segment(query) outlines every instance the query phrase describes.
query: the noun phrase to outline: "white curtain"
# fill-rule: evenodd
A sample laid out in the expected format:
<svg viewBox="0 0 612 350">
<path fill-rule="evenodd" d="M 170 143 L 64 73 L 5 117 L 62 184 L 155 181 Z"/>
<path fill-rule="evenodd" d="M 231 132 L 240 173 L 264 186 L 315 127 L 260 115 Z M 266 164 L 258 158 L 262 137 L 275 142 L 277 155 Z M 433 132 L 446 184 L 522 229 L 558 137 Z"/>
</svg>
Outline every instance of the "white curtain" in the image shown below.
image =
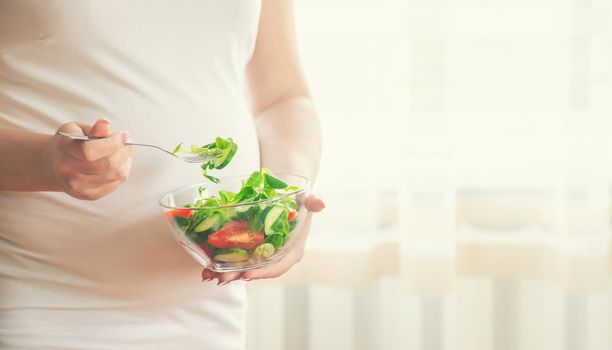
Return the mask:
<svg viewBox="0 0 612 350">
<path fill-rule="evenodd" d="M 315 191 L 325 198 L 328 208 L 315 219 L 305 259 L 280 280 L 250 283 L 248 350 L 400 350 L 532 350 L 609 350 L 612 345 L 612 318 L 610 208 L 612 171 L 612 0 L 295 0 L 298 36 L 303 62 L 321 116 L 324 134 L 324 156 Z"/>
</svg>

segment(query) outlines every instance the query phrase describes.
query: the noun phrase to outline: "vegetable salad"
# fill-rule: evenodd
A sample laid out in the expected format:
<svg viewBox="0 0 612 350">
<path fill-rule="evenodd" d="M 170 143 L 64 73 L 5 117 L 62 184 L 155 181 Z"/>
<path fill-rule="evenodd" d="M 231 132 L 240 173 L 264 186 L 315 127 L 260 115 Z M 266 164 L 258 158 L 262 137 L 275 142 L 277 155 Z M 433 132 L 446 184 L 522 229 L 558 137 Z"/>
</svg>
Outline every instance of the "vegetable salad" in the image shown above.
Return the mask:
<svg viewBox="0 0 612 350">
<path fill-rule="evenodd" d="M 242 180 L 241 187 L 237 192 L 222 190 L 218 191 L 218 195 L 207 195 L 204 186 L 199 189 L 200 198 L 180 209 L 176 209 L 166 212 L 166 216 L 179 226 L 190 240 L 198 245 L 210 258 L 219 263 L 258 262 L 270 257 L 284 246 L 298 222 L 298 214 L 299 204 L 292 193 L 300 188 L 288 184 L 276 177 L 266 167 L 252 173 L 248 179 Z M 214 142 L 200 147 L 191 145 L 191 152 L 211 156 L 211 160 L 201 165 L 203 176 L 215 183 L 220 183 L 217 178 L 210 175 L 208 171 L 222 168 L 228 165 L 238 149 L 232 138 L 224 139 L 218 137 Z M 182 152 L 182 145 L 178 145 L 174 152 Z"/>
</svg>

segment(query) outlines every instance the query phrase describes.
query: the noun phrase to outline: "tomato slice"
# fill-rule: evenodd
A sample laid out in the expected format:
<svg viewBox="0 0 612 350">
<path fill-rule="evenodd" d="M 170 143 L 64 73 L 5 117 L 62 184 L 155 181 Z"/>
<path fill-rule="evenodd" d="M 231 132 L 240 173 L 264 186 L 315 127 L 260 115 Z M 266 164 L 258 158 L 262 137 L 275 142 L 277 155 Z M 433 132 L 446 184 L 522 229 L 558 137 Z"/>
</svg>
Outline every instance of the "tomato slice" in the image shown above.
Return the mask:
<svg viewBox="0 0 612 350">
<path fill-rule="evenodd" d="M 238 248 L 247 250 L 255 248 L 263 242 L 264 238 L 264 234 L 262 231 L 258 232 L 254 232 L 250 231 L 248 221 L 231 221 L 224 224 L 222 228 L 208 236 L 208 243 L 212 246 L 218 248 Z"/>
<path fill-rule="evenodd" d="M 296 219 L 297 215 L 297 210 L 290 210 L 288 214 L 288 221 L 290 222 Z"/>
<path fill-rule="evenodd" d="M 175 209 L 165 212 L 166 217 L 170 219 L 174 218 L 178 216 L 181 216 L 186 218 L 190 216 L 191 212 L 191 210 L 189 209 Z"/>
</svg>

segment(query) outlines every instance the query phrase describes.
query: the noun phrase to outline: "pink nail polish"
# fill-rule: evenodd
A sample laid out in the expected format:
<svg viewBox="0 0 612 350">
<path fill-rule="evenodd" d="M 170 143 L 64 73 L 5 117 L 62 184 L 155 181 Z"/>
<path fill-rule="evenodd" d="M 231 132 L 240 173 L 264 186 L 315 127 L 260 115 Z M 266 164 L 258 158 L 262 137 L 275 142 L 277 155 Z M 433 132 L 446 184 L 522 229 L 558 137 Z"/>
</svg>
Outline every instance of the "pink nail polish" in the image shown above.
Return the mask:
<svg viewBox="0 0 612 350">
<path fill-rule="evenodd" d="M 131 142 L 132 142 L 132 138 L 131 140 L 129 132 L 126 131 L 121 133 L 121 139 L 122 143 Z"/>
</svg>

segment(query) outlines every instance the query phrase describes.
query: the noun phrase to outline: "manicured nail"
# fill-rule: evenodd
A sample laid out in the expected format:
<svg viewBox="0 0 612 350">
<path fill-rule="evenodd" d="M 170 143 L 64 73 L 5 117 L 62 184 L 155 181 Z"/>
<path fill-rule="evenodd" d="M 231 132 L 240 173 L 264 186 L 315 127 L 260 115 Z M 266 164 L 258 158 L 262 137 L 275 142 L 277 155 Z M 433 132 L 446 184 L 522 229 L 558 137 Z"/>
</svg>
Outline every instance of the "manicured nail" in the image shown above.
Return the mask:
<svg viewBox="0 0 612 350">
<path fill-rule="evenodd" d="M 132 142 L 132 138 L 131 140 L 129 132 L 126 131 L 121 133 L 121 140 L 124 145 L 127 142 Z"/>
</svg>

